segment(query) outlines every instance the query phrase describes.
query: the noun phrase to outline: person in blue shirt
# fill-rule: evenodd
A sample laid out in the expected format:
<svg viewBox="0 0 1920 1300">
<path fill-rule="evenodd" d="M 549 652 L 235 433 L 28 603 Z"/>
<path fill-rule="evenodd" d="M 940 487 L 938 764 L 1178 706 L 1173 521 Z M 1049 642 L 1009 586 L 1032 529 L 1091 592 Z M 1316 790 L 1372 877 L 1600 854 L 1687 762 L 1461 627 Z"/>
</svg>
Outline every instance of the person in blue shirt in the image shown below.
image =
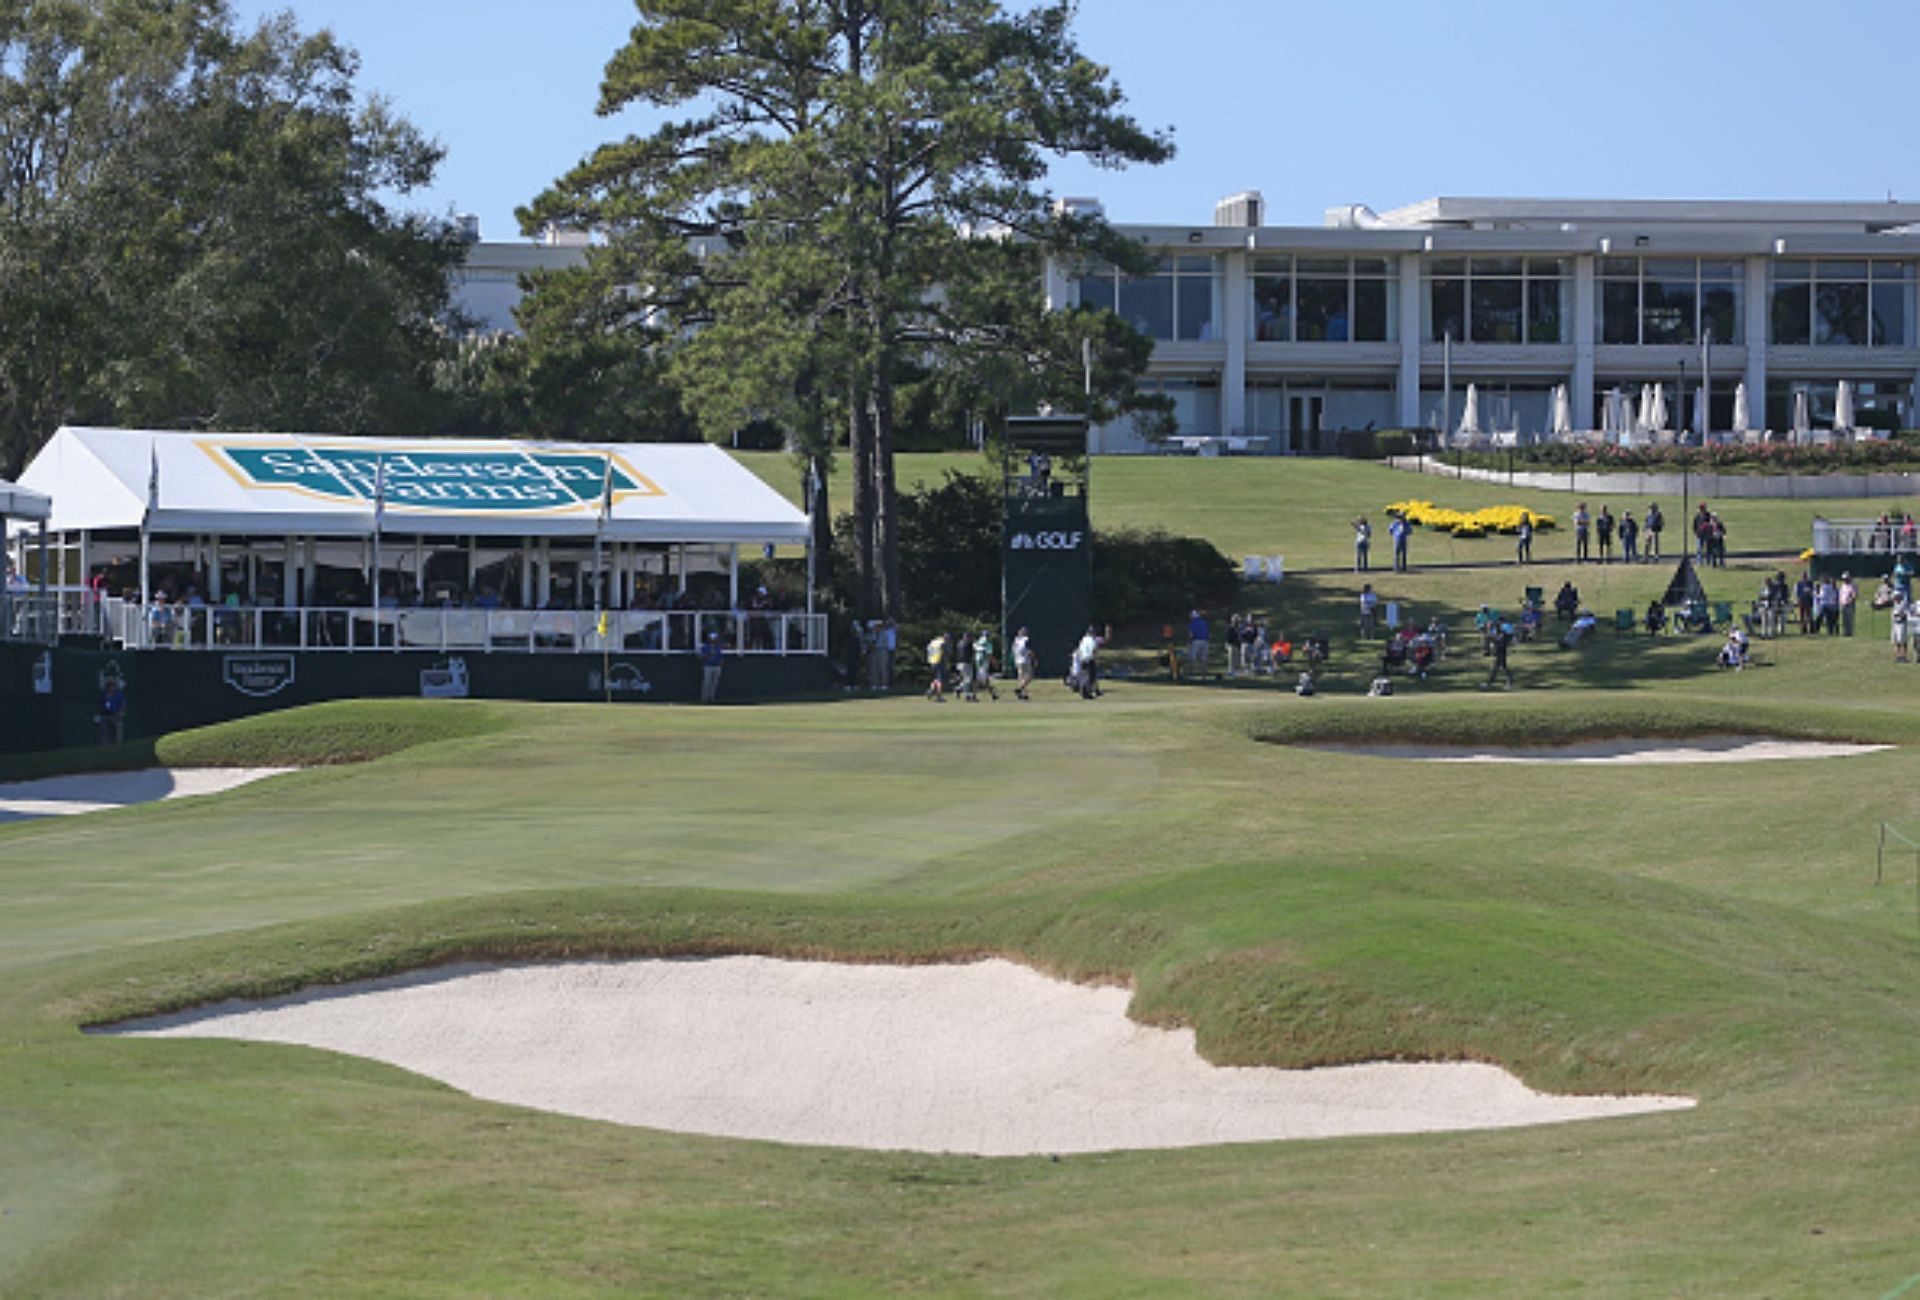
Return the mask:
<svg viewBox="0 0 1920 1300">
<path fill-rule="evenodd" d="M 722 643 L 717 633 L 709 633 L 699 652 L 702 674 L 700 700 L 703 704 L 716 702 L 721 677 L 724 655 Z"/>
<path fill-rule="evenodd" d="M 99 728 L 99 739 L 102 744 L 123 744 L 125 737 L 125 718 L 127 702 L 122 683 L 117 677 L 108 677 L 103 684 L 98 699 L 95 718 Z"/>
<path fill-rule="evenodd" d="M 1412 528 L 1404 515 L 1396 512 L 1389 526 L 1389 531 L 1393 544 L 1393 569 L 1398 572 L 1405 572 L 1408 568 L 1408 553 L 1409 541 Z"/>
<path fill-rule="evenodd" d="M 1188 655 L 1189 665 L 1196 671 L 1204 671 L 1207 665 L 1210 646 L 1210 629 L 1208 621 L 1202 612 L 1196 608 L 1191 613 L 1189 628 L 1189 642 Z"/>
</svg>

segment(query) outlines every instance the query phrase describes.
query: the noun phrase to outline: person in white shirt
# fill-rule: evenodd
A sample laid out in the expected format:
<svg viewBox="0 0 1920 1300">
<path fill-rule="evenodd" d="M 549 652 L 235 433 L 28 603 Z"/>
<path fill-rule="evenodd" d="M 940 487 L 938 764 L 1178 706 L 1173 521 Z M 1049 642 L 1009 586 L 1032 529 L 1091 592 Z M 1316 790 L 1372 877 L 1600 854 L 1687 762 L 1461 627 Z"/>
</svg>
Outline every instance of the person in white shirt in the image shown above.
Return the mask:
<svg viewBox="0 0 1920 1300">
<path fill-rule="evenodd" d="M 1017 681 L 1015 695 L 1022 700 L 1029 699 L 1028 689 L 1035 673 L 1035 658 L 1031 647 L 1028 627 L 1022 626 L 1018 631 L 1011 650 Z"/>
<path fill-rule="evenodd" d="M 1075 678 L 1082 698 L 1091 700 L 1102 694 L 1098 686 L 1097 654 L 1107 638 L 1090 625 L 1074 651 Z"/>
</svg>

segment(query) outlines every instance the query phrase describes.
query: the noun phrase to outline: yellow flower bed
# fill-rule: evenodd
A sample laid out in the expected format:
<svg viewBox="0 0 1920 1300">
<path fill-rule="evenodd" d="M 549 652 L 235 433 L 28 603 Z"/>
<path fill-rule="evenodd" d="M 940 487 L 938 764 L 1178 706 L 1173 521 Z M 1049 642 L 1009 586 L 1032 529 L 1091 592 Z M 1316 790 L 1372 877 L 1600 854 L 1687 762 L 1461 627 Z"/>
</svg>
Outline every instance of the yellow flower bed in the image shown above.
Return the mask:
<svg viewBox="0 0 1920 1300">
<path fill-rule="evenodd" d="M 1536 532 L 1549 531 L 1557 525 L 1553 516 L 1518 505 L 1499 505 L 1468 512 L 1439 507 L 1426 500 L 1407 500 L 1387 505 L 1386 514 L 1401 514 L 1416 525 L 1452 534 L 1455 538 L 1479 538 L 1491 533 L 1514 534 L 1518 532 L 1521 514 L 1529 515 Z"/>
</svg>

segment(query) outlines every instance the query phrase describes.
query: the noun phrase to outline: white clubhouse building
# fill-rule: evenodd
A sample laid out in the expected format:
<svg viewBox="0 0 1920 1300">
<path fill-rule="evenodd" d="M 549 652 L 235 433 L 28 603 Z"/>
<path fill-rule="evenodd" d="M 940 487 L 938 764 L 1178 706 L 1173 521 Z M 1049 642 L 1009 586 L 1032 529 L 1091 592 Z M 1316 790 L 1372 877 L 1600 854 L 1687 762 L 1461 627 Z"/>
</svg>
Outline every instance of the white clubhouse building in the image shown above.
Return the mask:
<svg viewBox="0 0 1920 1300">
<path fill-rule="evenodd" d="M 1707 428 L 1732 429 L 1736 388 L 1744 384 L 1753 429 L 1787 430 L 1803 410 L 1815 424 L 1830 424 L 1840 382 L 1849 384 L 1857 425 L 1913 428 L 1920 357 L 1916 270 L 1920 265 L 1920 204 L 1738 201 L 1604 201 L 1438 198 L 1380 214 L 1359 205 L 1329 209 L 1322 227 L 1265 226 L 1265 202 L 1253 191 L 1220 202 L 1210 225 L 1117 225 L 1159 255 L 1157 272 L 1125 279 L 1104 268 L 1050 263 L 1044 285 L 1052 308 L 1097 304 L 1117 311 L 1157 343 L 1145 384 L 1173 398 L 1182 435 L 1261 453 L 1328 451 L 1339 430 L 1458 427 L 1467 385 L 1476 388 L 1482 427 L 1534 438 L 1551 428 L 1554 389 L 1567 387 L 1573 429 L 1600 429 L 1608 394 L 1662 385 L 1676 427 L 1699 429 L 1700 388 L 1706 384 Z M 476 243 L 459 296 L 488 325 L 503 326 L 516 271 L 578 258 L 578 247 Z M 1096 431 L 1096 451 L 1149 450 L 1128 424 Z M 1070 199 L 1075 209 L 1099 208 L 1097 200 Z"/>
</svg>

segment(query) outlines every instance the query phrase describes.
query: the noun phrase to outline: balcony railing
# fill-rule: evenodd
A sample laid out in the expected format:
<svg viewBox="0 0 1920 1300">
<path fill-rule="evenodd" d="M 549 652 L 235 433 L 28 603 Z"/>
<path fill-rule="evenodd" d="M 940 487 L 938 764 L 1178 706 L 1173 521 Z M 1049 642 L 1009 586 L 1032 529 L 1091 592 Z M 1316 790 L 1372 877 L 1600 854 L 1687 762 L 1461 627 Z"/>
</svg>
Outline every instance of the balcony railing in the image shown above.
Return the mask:
<svg viewBox="0 0 1920 1300">
<path fill-rule="evenodd" d="M 348 653 L 393 652 L 410 650 L 547 654 L 670 654 L 695 652 L 709 636 L 717 636 L 728 654 L 782 656 L 827 654 L 827 620 L 824 614 L 757 610 L 593 611 L 589 610 L 531 611 L 452 608 L 268 608 L 222 605 L 142 604 L 115 597 L 100 598 L 82 589 L 60 589 L 46 595 L 0 596 L 0 638 L 50 644 L 62 635 L 100 636 L 124 648 L 187 651 L 286 649 Z"/>
<path fill-rule="evenodd" d="M 1920 549 L 1920 535 L 1902 522 L 1891 522 L 1874 519 L 1838 520 L 1816 519 L 1813 524 L 1813 551 L 1819 555 L 1909 553 Z"/>
</svg>

